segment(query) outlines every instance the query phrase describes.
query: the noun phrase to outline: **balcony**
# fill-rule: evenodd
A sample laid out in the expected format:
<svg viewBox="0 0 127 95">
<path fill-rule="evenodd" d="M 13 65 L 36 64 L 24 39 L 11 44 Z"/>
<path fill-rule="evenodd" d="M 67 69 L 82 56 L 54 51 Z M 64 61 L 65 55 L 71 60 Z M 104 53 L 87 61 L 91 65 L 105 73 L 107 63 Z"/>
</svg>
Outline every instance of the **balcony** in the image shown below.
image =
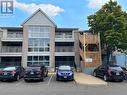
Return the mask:
<svg viewBox="0 0 127 95">
<path fill-rule="evenodd" d="M 12 47 L 3 46 L 1 52 L 4 53 L 11 53 L 22 52 L 22 47 L 18 47 L 10 46 Z"/>
<path fill-rule="evenodd" d="M 23 47 L 16 47 L 12 46 L 8 47 L 7 46 L 3 46 L 1 49 L 0 56 L 21 56 L 22 48 Z"/>
<path fill-rule="evenodd" d="M 75 56 L 74 47 L 72 46 L 58 46 L 56 47 L 55 48 L 55 55 L 58 56 Z"/>
<path fill-rule="evenodd" d="M 93 44 L 101 42 L 99 40 L 99 35 L 86 34 L 81 35 L 80 33 L 79 35 L 79 39 L 82 44 L 84 44 L 85 41 L 85 44 Z"/>
<path fill-rule="evenodd" d="M 2 41 L 6 41 L 11 42 L 15 41 L 18 42 L 22 42 L 23 40 L 23 36 L 22 32 L 8 32 L 6 36 L 3 36 Z"/>
<path fill-rule="evenodd" d="M 55 52 L 74 52 L 74 47 L 72 46 L 56 46 L 55 48 Z"/>
<path fill-rule="evenodd" d="M 55 36 L 55 41 L 58 42 L 74 42 L 74 39 L 73 34 L 63 34 L 65 33 L 58 35 L 57 33 Z"/>
<path fill-rule="evenodd" d="M 98 52 L 91 52 L 87 51 L 85 55 L 86 55 L 86 58 L 92 58 L 94 60 L 100 59 L 100 53 Z"/>
<path fill-rule="evenodd" d="M 86 35 L 85 38 L 86 43 L 92 43 L 90 44 L 95 43 L 99 43 L 99 40 L 98 35 Z"/>
</svg>

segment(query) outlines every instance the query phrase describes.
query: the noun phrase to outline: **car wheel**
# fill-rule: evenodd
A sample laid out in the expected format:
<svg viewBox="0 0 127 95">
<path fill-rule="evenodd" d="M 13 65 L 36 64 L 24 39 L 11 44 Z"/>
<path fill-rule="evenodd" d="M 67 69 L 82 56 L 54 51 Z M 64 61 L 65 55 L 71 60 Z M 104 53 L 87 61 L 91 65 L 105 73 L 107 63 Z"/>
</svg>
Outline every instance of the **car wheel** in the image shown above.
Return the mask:
<svg viewBox="0 0 127 95">
<path fill-rule="evenodd" d="M 28 82 L 28 80 L 26 79 L 23 80 L 26 82 Z"/>
<path fill-rule="evenodd" d="M 46 72 L 45 77 L 48 77 L 48 72 Z"/>
<path fill-rule="evenodd" d="M 72 78 L 71 81 L 74 81 L 74 78 Z"/>
<path fill-rule="evenodd" d="M 59 78 L 56 78 L 56 81 L 59 81 Z"/>
<path fill-rule="evenodd" d="M 48 77 L 48 72 L 47 70 L 46 77 Z"/>
<path fill-rule="evenodd" d="M 40 80 L 41 81 L 43 82 L 44 80 L 43 76 Z"/>
<path fill-rule="evenodd" d="M 103 78 L 106 82 L 107 80 L 107 76 L 105 74 Z"/>
<path fill-rule="evenodd" d="M 119 81 L 119 82 L 123 82 L 123 79 L 122 79 L 120 80 Z"/>
<path fill-rule="evenodd" d="M 97 77 L 95 76 L 97 76 L 96 72 L 93 72 L 93 76 Z"/>
</svg>

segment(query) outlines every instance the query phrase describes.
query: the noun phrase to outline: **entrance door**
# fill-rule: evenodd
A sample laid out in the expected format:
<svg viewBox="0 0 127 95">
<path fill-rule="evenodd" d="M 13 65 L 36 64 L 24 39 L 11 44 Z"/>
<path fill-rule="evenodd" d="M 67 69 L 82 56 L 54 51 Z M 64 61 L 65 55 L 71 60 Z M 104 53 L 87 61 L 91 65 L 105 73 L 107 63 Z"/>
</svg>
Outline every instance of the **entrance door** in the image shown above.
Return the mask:
<svg viewBox="0 0 127 95">
<path fill-rule="evenodd" d="M 68 66 L 74 67 L 74 56 L 56 56 L 55 59 L 55 67 L 57 67 L 61 65 L 70 65 Z"/>
</svg>

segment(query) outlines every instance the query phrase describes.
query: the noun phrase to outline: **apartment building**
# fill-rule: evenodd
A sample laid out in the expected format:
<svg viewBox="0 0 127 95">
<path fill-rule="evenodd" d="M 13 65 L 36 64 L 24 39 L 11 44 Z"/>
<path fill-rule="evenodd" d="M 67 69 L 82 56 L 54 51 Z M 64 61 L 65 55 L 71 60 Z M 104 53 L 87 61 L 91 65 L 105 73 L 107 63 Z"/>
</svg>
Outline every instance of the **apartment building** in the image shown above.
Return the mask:
<svg viewBox="0 0 127 95">
<path fill-rule="evenodd" d="M 39 9 L 34 13 L 32 15 L 22 23 L 21 27 L 1 27 L 0 30 L 0 66 L 20 65 L 21 65 L 24 67 L 30 66 L 36 64 L 45 64 L 46 66 L 53 67 L 58 66 L 63 64 L 73 66 L 81 67 L 81 64 L 80 59 L 81 61 L 79 45 L 80 42 L 79 37 L 79 32 L 78 28 L 57 28 L 57 25 L 40 9 Z"/>
</svg>

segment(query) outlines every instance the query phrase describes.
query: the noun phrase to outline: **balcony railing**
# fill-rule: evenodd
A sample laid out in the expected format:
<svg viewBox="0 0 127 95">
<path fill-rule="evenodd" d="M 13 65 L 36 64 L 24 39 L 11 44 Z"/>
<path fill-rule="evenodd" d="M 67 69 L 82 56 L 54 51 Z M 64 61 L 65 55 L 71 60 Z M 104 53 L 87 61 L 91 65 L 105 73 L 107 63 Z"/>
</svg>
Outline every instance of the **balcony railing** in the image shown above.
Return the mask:
<svg viewBox="0 0 127 95">
<path fill-rule="evenodd" d="M 23 34 L 19 32 L 14 33 L 16 32 L 12 33 L 8 33 L 7 35 L 7 38 L 23 38 Z"/>
<path fill-rule="evenodd" d="M 74 37 L 71 35 L 66 35 L 64 34 L 58 35 L 56 33 L 55 38 L 66 39 L 72 39 Z"/>
<path fill-rule="evenodd" d="M 98 35 L 86 34 L 83 35 L 79 34 L 79 39 L 82 44 L 84 44 L 84 41 L 87 45 L 89 43 L 93 44 L 94 43 L 99 43 L 99 36 Z"/>
<path fill-rule="evenodd" d="M 100 59 L 100 53 L 98 52 L 86 52 L 85 56 L 86 54 L 86 58 L 91 58 L 95 60 Z"/>
<path fill-rule="evenodd" d="M 85 37 L 86 43 L 98 43 L 99 41 L 98 35 L 86 35 Z"/>
<path fill-rule="evenodd" d="M 74 47 L 72 46 L 67 46 L 69 47 L 65 46 L 64 47 L 62 46 L 57 47 L 59 46 L 55 47 L 55 51 L 58 52 L 74 52 Z"/>
<path fill-rule="evenodd" d="M 17 53 L 22 52 L 22 47 L 16 47 L 12 46 L 8 47 L 7 46 L 3 46 L 1 49 L 1 53 Z"/>
</svg>

